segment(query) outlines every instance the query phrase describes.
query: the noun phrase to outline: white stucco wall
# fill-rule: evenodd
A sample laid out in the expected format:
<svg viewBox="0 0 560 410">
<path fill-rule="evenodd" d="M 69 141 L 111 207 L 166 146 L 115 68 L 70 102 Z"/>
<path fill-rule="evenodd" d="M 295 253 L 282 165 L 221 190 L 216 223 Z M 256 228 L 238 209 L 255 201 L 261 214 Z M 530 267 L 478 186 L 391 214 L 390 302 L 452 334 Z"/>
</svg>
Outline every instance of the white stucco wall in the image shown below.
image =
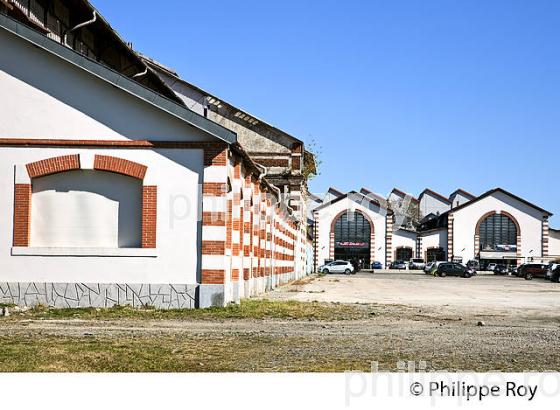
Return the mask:
<svg viewBox="0 0 560 410">
<path fill-rule="evenodd" d="M 199 185 L 203 168 L 203 150 L 141 150 L 107 149 L 83 150 L 60 148 L 25 148 L 0 148 L 0 224 L 3 228 L 0 232 L 0 282 L 72 282 L 95 283 L 162 283 L 197 284 L 199 245 L 198 209 Z M 14 166 L 61 155 L 93 153 L 114 156 L 137 162 L 147 166 L 146 183 L 158 186 L 157 228 L 157 257 L 95 257 L 57 256 L 12 256 L 13 209 L 14 195 Z"/>
<path fill-rule="evenodd" d="M 549 241 L 549 255 L 557 257 L 556 256 L 560 259 L 560 231 L 556 231 L 550 230 Z"/>
<path fill-rule="evenodd" d="M 316 211 L 318 217 L 319 223 L 317 247 L 318 253 L 318 265 L 323 264 L 326 259 L 329 259 L 330 233 L 331 225 L 333 221 L 339 213 L 345 210 L 359 210 L 370 217 L 373 223 L 375 232 L 375 244 L 372 245 L 375 251 L 373 260 L 384 263 L 385 259 L 385 240 L 386 218 L 382 210 L 372 205 L 365 206 L 349 198 L 345 198 Z M 366 200 L 363 204 L 369 204 Z"/>
<path fill-rule="evenodd" d="M 463 204 L 470 201 L 472 199 L 460 193 L 458 193 L 450 197 L 450 200 L 452 204 L 451 207 L 454 208 Z"/>
<path fill-rule="evenodd" d="M 493 211 L 504 211 L 509 213 L 518 221 L 521 231 L 521 253 L 522 257 L 538 257 L 542 256 L 542 239 L 541 241 L 543 213 L 501 192 L 497 192 L 464 208 L 454 212 L 454 257 L 462 257 L 465 262 L 475 257 L 474 240 L 476 225 L 480 218 L 488 212 Z"/>
<path fill-rule="evenodd" d="M 392 248 L 393 246 L 393 260 L 397 260 L 396 257 L 396 252 L 398 248 L 405 247 L 411 248 L 413 257 L 417 257 L 416 254 L 416 241 L 417 233 L 403 230 L 398 230 L 393 233 Z"/>
<path fill-rule="evenodd" d="M 0 123 L 0 138 L 110 139 L 115 140 L 129 139 L 170 140 L 193 140 L 197 141 L 212 140 L 211 136 L 198 129 L 142 100 L 54 56 L 3 30 L 0 30 L 0 82 L 2 89 L 0 96 L 0 111 L 3 119 Z"/>
<path fill-rule="evenodd" d="M 427 260 L 427 250 L 431 248 L 436 248 L 441 247 L 446 253 L 447 258 L 447 241 L 448 235 L 447 228 L 443 228 L 445 229 L 435 230 L 421 234 L 422 242 L 421 249 L 422 255 L 418 256 Z"/>
<path fill-rule="evenodd" d="M 431 213 L 435 214 L 435 215 L 444 213 L 450 209 L 450 204 L 445 202 L 429 193 L 425 193 L 420 199 L 419 207 L 420 213 L 421 218 Z"/>
</svg>

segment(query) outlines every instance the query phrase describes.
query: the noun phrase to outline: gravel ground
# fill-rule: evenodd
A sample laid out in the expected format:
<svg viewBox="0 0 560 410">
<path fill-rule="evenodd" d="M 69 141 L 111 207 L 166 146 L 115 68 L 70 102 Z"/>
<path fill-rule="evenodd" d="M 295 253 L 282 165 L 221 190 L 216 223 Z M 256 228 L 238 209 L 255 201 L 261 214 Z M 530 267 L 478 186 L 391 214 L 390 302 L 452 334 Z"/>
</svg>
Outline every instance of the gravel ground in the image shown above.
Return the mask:
<svg viewBox="0 0 560 410">
<path fill-rule="evenodd" d="M 527 282 L 521 279 L 489 276 L 469 279 L 449 278 L 440 279 L 411 274 L 375 274 L 361 274 L 354 276 L 334 276 L 316 277 L 268 294 L 267 298 L 275 300 L 313 300 L 350 303 L 363 314 L 360 319 L 353 316 L 347 320 L 286 319 L 227 319 L 211 320 L 177 319 L 144 320 L 134 319 L 111 320 L 51 319 L 0 320 L 0 370 L 9 371 L 319 371 L 369 370 L 373 362 L 378 362 L 380 371 L 396 371 L 398 361 L 425 361 L 428 370 L 469 371 L 560 371 L 560 317 L 558 308 L 560 287 L 544 281 Z"/>
</svg>

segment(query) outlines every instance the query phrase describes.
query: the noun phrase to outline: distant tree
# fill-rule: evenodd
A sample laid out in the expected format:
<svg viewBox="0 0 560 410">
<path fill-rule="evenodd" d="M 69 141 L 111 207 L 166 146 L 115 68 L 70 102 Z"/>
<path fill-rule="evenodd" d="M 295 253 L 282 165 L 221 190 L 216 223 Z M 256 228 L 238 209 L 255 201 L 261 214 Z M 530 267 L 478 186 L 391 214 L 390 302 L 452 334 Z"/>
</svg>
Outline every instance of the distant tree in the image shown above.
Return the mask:
<svg viewBox="0 0 560 410">
<path fill-rule="evenodd" d="M 303 161 L 303 169 L 302 173 L 307 181 L 312 179 L 320 174 L 320 166 L 322 163 L 321 157 L 322 155 L 322 147 L 319 146 L 316 140 L 313 138 L 305 145 L 305 149 L 310 155 L 304 155 Z"/>
</svg>

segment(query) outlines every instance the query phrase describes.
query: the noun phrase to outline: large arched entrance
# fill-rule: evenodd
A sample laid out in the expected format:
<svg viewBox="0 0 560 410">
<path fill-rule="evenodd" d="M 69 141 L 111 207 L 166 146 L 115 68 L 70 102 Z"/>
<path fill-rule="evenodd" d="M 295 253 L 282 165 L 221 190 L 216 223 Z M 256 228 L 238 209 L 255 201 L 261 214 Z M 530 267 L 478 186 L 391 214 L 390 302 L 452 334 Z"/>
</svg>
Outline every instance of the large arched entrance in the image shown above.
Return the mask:
<svg viewBox="0 0 560 410">
<path fill-rule="evenodd" d="M 345 211 L 333 222 L 334 250 L 334 259 L 353 261 L 361 261 L 363 266 L 368 266 L 371 262 L 371 253 L 373 230 L 373 226 L 361 211 Z"/>
<path fill-rule="evenodd" d="M 484 269 L 489 263 L 494 263 L 510 265 L 514 265 L 518 263 L 520 251 L 520 230 L 519 225 L 513 216 L 505 212 L 492 212 L 483 216 L 479 221 L 476 228 L 475 245 L 476 246 L 481 266 Z"/>
</svg>

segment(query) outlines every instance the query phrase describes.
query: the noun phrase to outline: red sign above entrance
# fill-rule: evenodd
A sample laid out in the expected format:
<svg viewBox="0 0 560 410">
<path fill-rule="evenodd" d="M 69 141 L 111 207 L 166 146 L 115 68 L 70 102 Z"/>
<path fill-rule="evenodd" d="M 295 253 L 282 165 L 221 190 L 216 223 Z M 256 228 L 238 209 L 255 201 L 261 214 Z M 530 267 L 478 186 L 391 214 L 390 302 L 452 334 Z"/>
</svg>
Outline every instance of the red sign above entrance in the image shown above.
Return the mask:
<svg viewBox="0 0 560 410">
<path fill-rule="evenodd" d="M 355 242 L 347 241 L 345 242 L 336 242 L 336 246 L 339 247 L 345 247 L 360 248 L 364 248 L 368 247 L 368 244 L 364 242 Z"/>
</svg>

